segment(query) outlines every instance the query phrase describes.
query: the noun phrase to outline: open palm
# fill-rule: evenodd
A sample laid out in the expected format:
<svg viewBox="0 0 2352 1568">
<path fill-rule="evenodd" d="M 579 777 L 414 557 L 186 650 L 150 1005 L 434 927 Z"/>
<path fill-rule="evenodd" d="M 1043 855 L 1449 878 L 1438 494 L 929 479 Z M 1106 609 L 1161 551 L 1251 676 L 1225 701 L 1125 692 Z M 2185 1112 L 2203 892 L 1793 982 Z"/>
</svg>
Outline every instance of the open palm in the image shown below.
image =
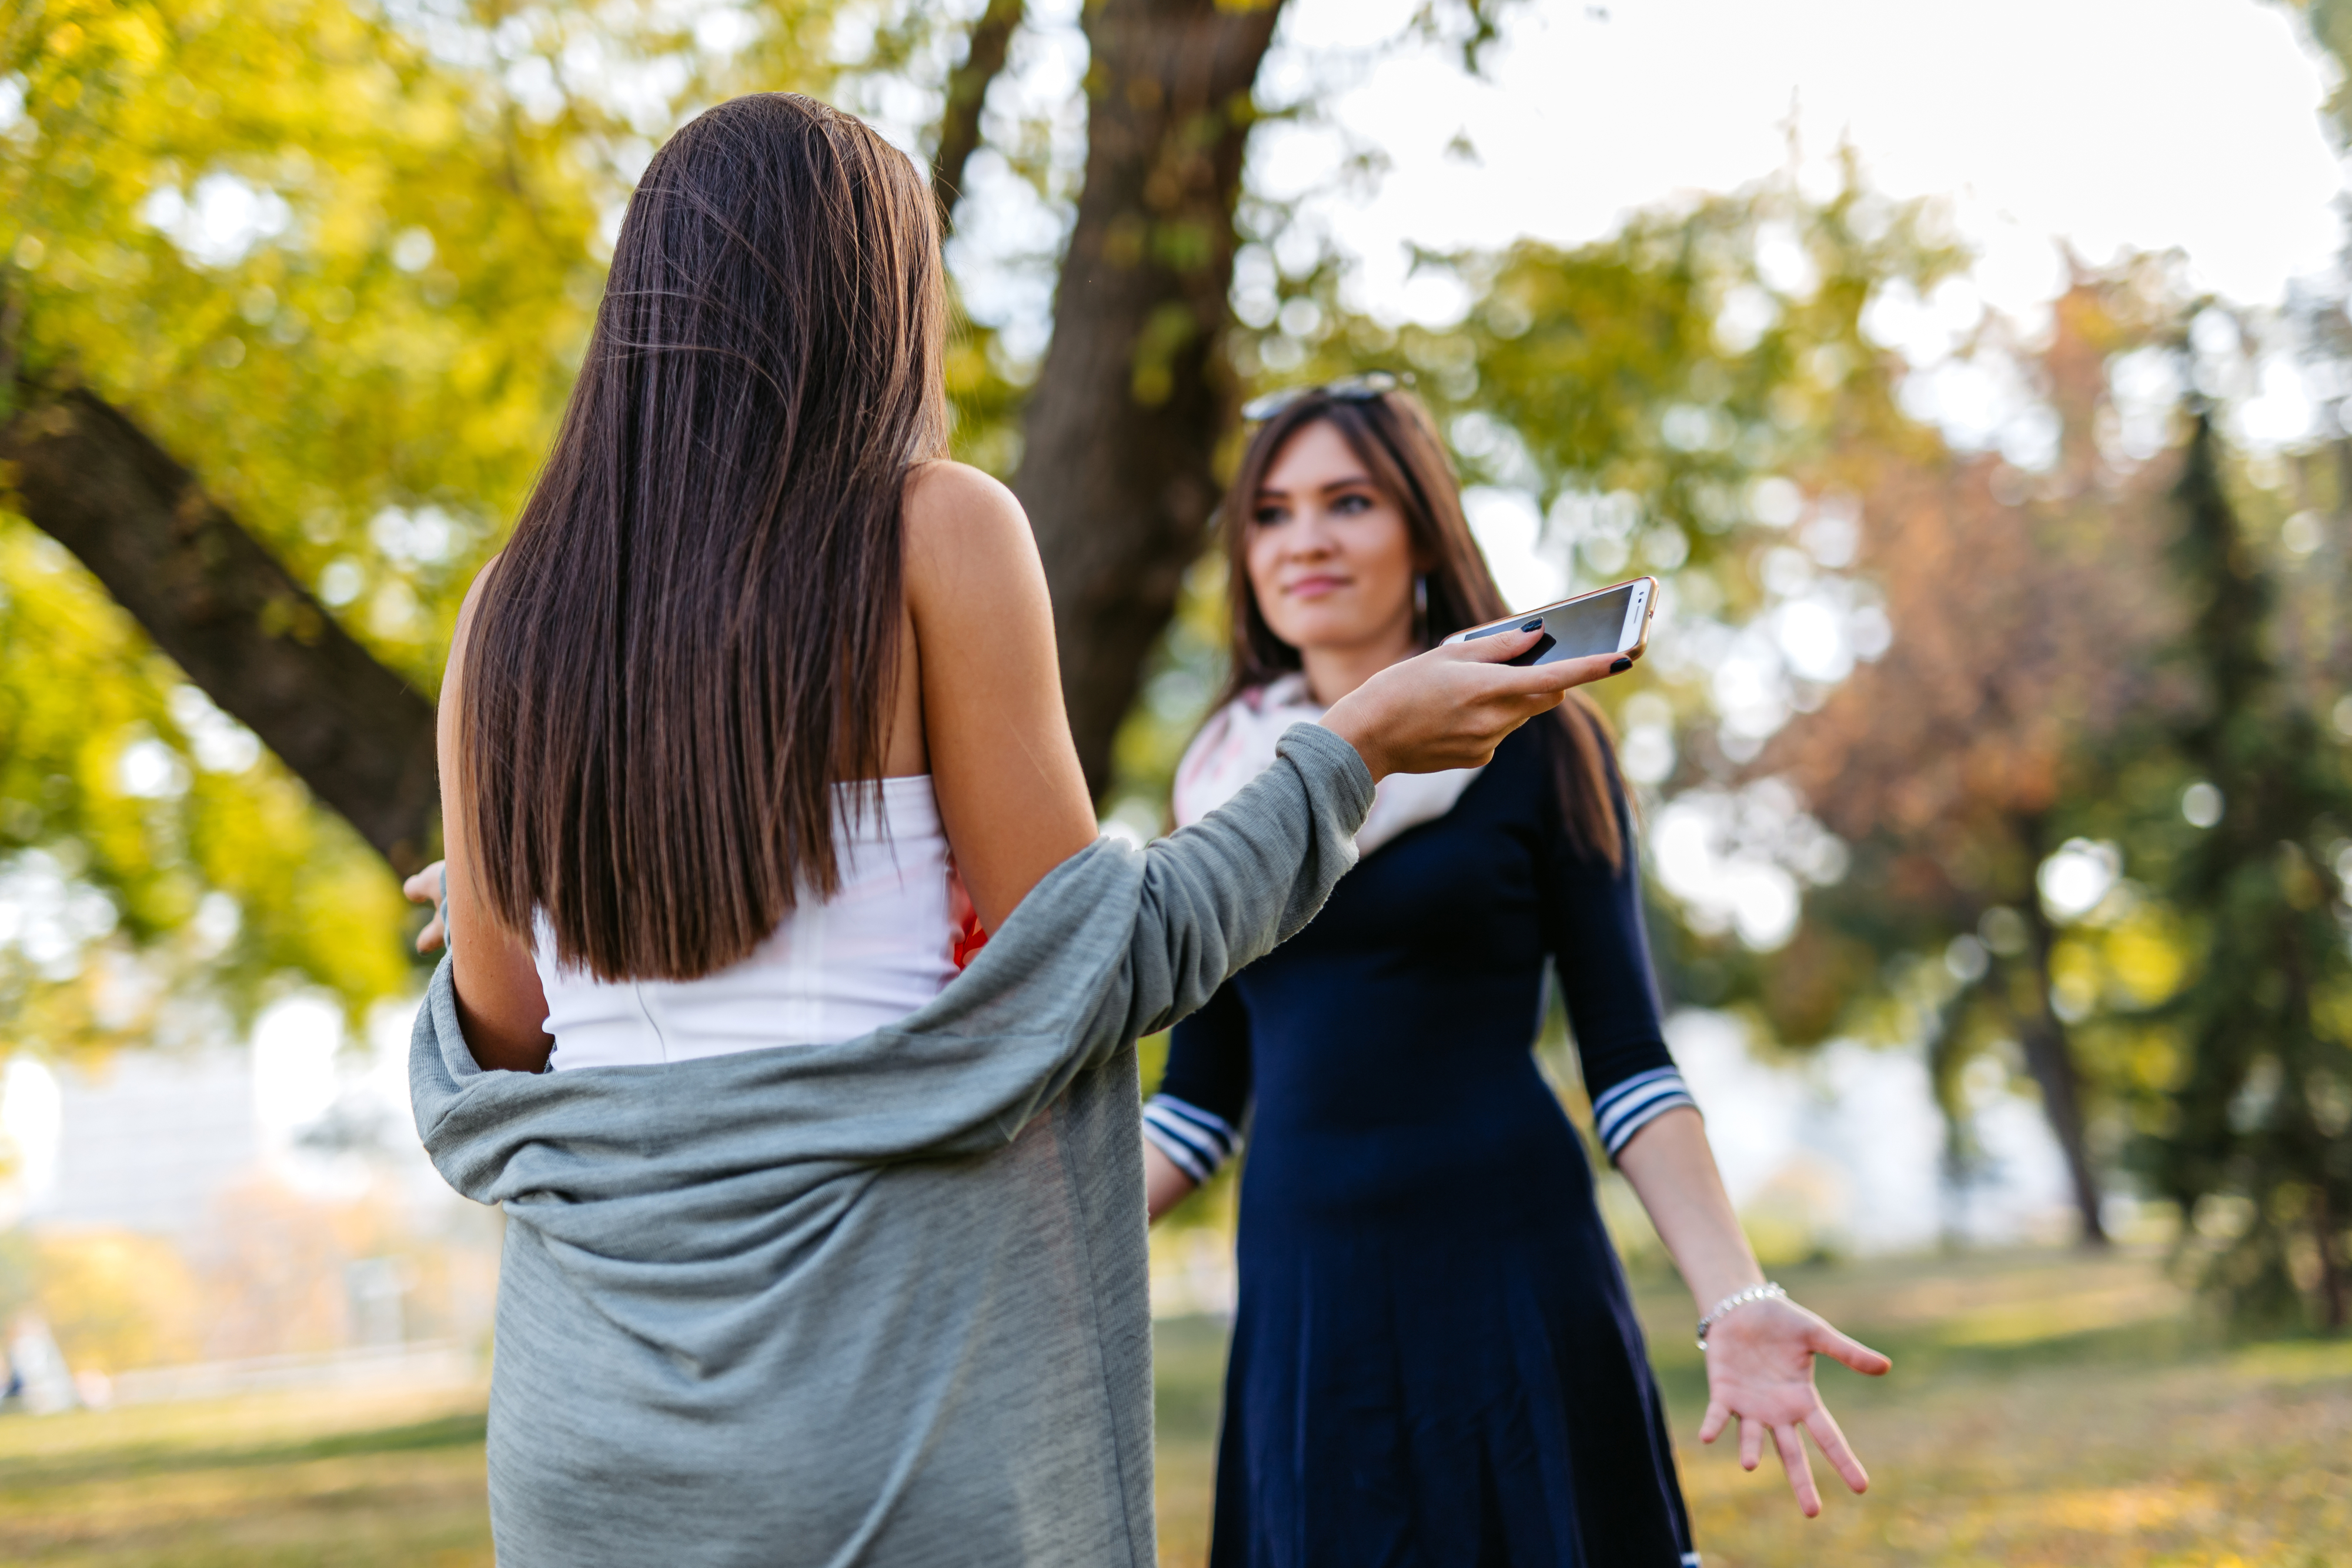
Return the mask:
<svg viewBox="0 0 2352 1568">
<path fill-rule="evenodd" d="M 1710 1399 L 1698 1437 L 1711 1445 L 1735 1417 L 1740 1422 L 1740 1461 L 1750 1471 L 1759 1465 L 1767 1431 L 1775 1441 L 1792 1490 L 1806 1517 L 1817 1517 L 1822 1506 L 1799 1429 L 1805 1430 L 1854 1493 L 1867 1490 L 1868 1475 L 1821 1398 L 1812 1375 L 1815 1355 L 1829 1355 L 1860 1373 L 1884 1375 L 1893 1364 L 1886 1356 L 1838 1332 L 1818 1315 L 1785 1300 L 1772 1299 L 1744 1306 L 1727 1314 L 1710 1329 L 1706 1344 Z"/>
</svg>

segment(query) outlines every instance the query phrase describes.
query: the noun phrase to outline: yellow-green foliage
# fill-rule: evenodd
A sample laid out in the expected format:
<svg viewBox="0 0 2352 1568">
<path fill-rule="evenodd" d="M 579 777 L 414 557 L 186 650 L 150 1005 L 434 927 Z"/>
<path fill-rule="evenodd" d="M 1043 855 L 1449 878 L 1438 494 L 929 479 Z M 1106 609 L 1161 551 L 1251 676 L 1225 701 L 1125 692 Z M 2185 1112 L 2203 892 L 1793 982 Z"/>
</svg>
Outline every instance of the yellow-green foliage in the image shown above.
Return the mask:
<svg viewBox="0 0 2352 1568">
<path fill-rule="evenodd" d="M 0 1012 L 15 1042 L 65 1051 L 170 1024 L 158 1011 L 198 975 L 222 1000 L 249 1006 L 272 976 L 293 972 L 331 987 L 356 1007 L 404 986 L 407 969 L 398 942 L 405 908 L 382 863 L 341 821 L 320 810 L 275 760 L 236 737 L 83 571 L 21 519 L 0 519 L 0 811 L 6 841 L 44 847 L 13 862 L 20 878 L 41 872 L 71 900 L 62 916 L 89 946 L 56 957 L 26 944 L 0 948 Z M 182 721 L 195 716 L 213 743 L 203 747 Z M 125 764 L 146 761 L 147 778 Z"/>
<path fill-rule="evenodd" d="M 14 256 L 26 315 L 22 352 L 36 370 L 77 375 L 126 405 L 250 528 L 307 578 L 344 559 L 358 575 L 325 584 L 362 638 L 429 690 L 453 595 L 530 481 L 563 396 L 602 279 L 596 246 L 601 209 L 625 190 L 615 170 L 591 162 L 596 128 L 568 110 L 543 124 L 506 98 L 494 76 L 436 62 L 415 38 L 333 0 L 287 0 L 276 5 L 47 5 L 16 48 L 26 105 L 0 166 L 0 252 Z M 448 516 L 448 541 L 417 540 L 369 526 L 383 508 L 439 506 Z"/>
<path fill-rule="evenodd" d="M 84 382 L 127 410 L 328 603 L 372 651 L 429 694 L 463 589 L 526 493 L 559 417 L 603 283 L 604 247 L 637 170 L 686 109 L 746 87 L 819 89 L 829 79 L 830 0 L 761 7 L 750 44 L 726 54 L 699 48 L 682 12 L 645 0 L 515 8 L 491 4 L 383 8 L 335 0 L 23 0 L 0 9 L 0 277 L 22 315 L 12 349 L 37 381 Z M 202 705 L 80 568 L 8 511 L 0 477 L 0 864 L 80 899 L 70 956 L 40 961 L 0 931 L 0 1016 L 13 1042 L 55 1051 L 155 1030 L 155 999 L 208 993 L 242 1011 L 281 975 L 331 988 L 353 1011 L 406 983 L 404 907 L 385 869 L 269 758 L 239 766 L 251 740 Z"/>
</svg>

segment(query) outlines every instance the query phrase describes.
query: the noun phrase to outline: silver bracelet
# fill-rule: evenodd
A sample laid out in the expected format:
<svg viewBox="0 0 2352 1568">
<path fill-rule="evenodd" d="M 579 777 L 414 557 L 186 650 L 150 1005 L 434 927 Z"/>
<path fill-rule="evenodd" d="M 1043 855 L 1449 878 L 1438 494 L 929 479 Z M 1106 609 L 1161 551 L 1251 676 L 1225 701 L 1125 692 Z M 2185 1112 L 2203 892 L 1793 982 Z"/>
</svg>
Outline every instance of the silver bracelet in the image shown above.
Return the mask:
<svg viewBox="0 0 2352 1568">
<path fill-rule="evenodd" d="M 1724 1299 L 1698 1322 L 1696 1333 L 1696 1343 L 1703 1353 L 1706 1349 L 1708 1332 L 1713 1325 L 1731 1312 L 1741 1306 L 1763 1300 L 1786 1299 L 1788 1293 L 1779 1283 L 1769 1281 L 1748 1287 Z"/>
</svg>

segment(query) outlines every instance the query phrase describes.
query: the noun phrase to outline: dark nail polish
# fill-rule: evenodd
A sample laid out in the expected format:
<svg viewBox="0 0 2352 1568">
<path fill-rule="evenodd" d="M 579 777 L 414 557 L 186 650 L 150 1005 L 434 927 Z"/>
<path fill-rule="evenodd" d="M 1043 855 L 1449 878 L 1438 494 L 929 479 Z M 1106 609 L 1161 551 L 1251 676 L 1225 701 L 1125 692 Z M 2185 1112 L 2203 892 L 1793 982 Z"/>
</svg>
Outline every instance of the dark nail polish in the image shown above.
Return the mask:
<svg viewBox="0 0 2352 1568">
<path fill-rule="evenodd" d="M 1621 656 L 1614 661 L 1610 667 L 1610 674 L 1618 674 L 1625 672 L 1632 667 L 1633 660 L 1627 656 Z"/>
<path fill-rule="evenodd" d="M 1544 624 L 1542 618 L 1538 617 L 1522 623 L 1518 629 L 1524 632 L 1533 632 L 1541 630 Z"/>
</svg>

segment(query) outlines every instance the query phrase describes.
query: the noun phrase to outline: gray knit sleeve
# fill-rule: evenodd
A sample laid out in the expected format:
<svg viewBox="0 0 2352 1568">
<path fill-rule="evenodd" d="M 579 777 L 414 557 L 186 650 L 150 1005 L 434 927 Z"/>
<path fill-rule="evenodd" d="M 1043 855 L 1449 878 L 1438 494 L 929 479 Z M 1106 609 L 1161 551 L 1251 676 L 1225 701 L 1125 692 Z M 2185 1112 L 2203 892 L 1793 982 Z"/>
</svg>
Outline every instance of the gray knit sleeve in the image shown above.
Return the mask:
<svg viewBox="0 0 2352 1568">
<path fill-rule="evenodd" d="M 1225 979 L 1296 933 L 1319 910 L 1335 883 L 1357 861 L 1354 836 L 1371 807 L 1375 787 L 1369 769 L 1352 745 L 1318 725 L 1294 725 L 1277 743 L 1276 762 L 1226 804 L 1197 823 L 1147 847 L 1142 904 L 1132 930 L 1129 956 L 1132 984 L 1125 1031 L 1130 1037 L 1160 1030 L 1203 1006 Z"/>
</svg>

